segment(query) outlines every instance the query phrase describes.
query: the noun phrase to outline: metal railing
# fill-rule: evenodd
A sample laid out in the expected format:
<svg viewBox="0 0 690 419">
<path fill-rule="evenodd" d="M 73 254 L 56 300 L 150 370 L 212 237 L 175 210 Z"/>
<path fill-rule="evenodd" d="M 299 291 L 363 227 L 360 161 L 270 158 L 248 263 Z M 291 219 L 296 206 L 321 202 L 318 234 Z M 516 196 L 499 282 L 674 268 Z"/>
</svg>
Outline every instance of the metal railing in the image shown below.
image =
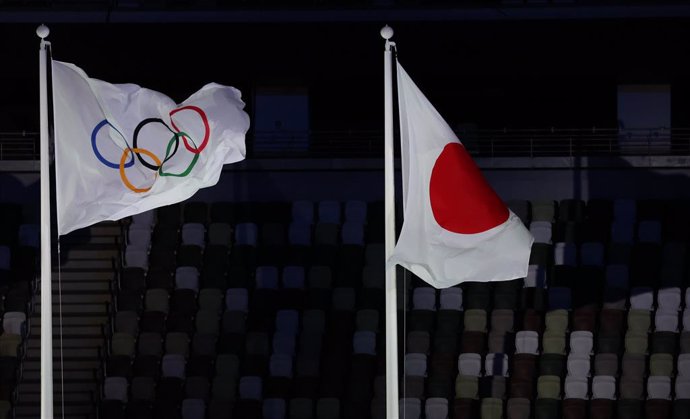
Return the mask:
<svg viewBox="0 0 690 419">
<path fill-rule="evenodd" d="M 566 129 L 549 128 L 547 129 L 457 129 L 456 133 L 470 153 L 475 156 L 488 157 L 600 156 L 605 155 L 615 156 L 628 155 L 644 156 L 653 155 L 690 155 L 690 128 L 674 129 L 660 128 L 623 130 L 612 128 Z M 379 130 L 363 130 L 353 131 L 343 130 L 341 131 L 308 131 L 256 132 L 253 137 L 253 155 L 262 157 L 281 156 L 338 157 L 374 157 L 381 156 L 383 152 L 383 132 Z"/>
<path fill-rule="evenodd" d="M 480 8 L 535 8 L 547 6 L 561 7 L 566 6 L 618 6 L 632 5 L 636 6 L 681 5 L 690 3 L 686 0 L 677 0 L 673 2 L 664 2 L 652 0 L 608 0 L 588 1 L 584 2 L 580 0 L 546 0 L 537 3 L 520 0 L 479 0 L 450 3 L 446 0 L 369 0 L 347 1 L 315 0 L 237 0 L 233 1 L 221 0 L 41 0 L 30 2 L 23 0 L 6 1 L 1 5 L 0 9 L 15 9 L 20 8 L 24 10 L 57 9 L 78 6 L 85 6 L 92 10 L 111 9 L 128 9 L 187 10 L 212 9 L 220 7 L 228 9 L 299 10 L 306 8 L 320 9 L 329 8 L 379 8 L 383 9 L 413 7 L 435 7 L 439 8 L 458 7 L 467 9 Z"/>
<path fill-rule="evenodd" d="M 690 155 L 690 128 L 672 128 L 630 129 L 626 130 L 607 128 L 571 129 L 548 128 L 544 129 L 460 129 L 455 132 L 472 155 L 480 157 L 535 157 L 620 156 Z M 301 157 L 324 158 L 381 157 L 383 153 L 383 130 L 322 130 L 318 131 L 259 131 L 251 133 L 246 137 L 250 157 L 261 158 Z M 38 134 L 29 132 L 17 133 L 0 133 L 0 160 L 39 160 Z"/>
<path fill-rule="evenodd" d="M 610 155 L 614 156 L 627 155 L 649 156 L 647 155 L 690 154 L 690 129 L 673 129 L 661 128 L 639 129 L 612 129 L 608 128 L 574 129 L 551 129 L 492 130 L 460 131 L 458 135 L 469 150 L 476 155 L 491 157 L 512 156 L 538 157 L 543 156 L 591 156 Z"/>
</svg>

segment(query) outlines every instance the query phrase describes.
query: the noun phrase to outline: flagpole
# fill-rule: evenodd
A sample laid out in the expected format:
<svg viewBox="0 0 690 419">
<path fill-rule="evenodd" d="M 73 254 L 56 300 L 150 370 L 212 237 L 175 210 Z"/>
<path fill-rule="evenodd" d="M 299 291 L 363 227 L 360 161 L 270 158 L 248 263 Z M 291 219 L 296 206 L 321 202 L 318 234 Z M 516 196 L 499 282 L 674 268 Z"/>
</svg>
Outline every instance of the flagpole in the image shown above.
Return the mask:
<svg viewBox="0 0 690 419">
<path fill-rule="evenodd" d="M 384 126 L 384 172 L 385 194 L 385 257 L 387 261 L 393 253 L 395 242 L 395 199 L 394 166 L 393 105 L 392 48 L 395 44 L 389 40 L 393 37 L 393 29 L 386 25 L 380 32 L 381 36 L 385 39 L 384 64 L 384 99 L 385 103 Z M 396 265 L 390 266 L 386 265 L 385 284 L 385 293 L 386 373 L 386 405 L 387 419 L 399 419 L 398 384 L 398 352 L 397 329 L 397 304 Z"/>
<path fill-rule="evenodd" d="M 40 104 L 40 186 L 41 262 L 41 300 L 41 356 L 40 361 L 41 383 L 41 400 L 40 409 L 41 419 L 53 419 L 53 368 L 52 345 L 52 329 L 51 246 L 50 199 L 49 128 L 48 116 L 47 55 L 47 47 L 51 44 L 44 39 L 49 35 L 49 27 L 42 25 L 37 28 L 36 33 L 41 39 L 39 54 Z"/>
</svg>

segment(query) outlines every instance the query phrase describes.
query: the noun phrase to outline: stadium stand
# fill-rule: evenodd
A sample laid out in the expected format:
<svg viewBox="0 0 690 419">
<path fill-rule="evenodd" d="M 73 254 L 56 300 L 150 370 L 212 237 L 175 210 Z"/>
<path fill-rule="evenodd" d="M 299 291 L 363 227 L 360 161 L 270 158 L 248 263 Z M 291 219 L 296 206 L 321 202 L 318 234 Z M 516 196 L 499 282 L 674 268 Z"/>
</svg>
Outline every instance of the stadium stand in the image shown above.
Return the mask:
<svg viewBox="0 0 690 419">
<path fill-rule="evenodd" d="M 211 244 L 208 232 L 196 245 L 177 243 L 176 266 L 149 261 L 148 269 L 128 266 L 125 256 L 119 269 L 100 394 L 100 417 L 119 418 L 148 414 L 158 417 L 205 418 L 385 418 L 382 268 L 380 245 L 365 234 L 364 244 L 343 243 L 343 225 L 356 222 L 367 232 L 365 209 L 378 204 L 297 202 L 291 205 L 243 204 L 271 207 L 268 211 L 251 211 L 250 217 L 236 215 L 226 218 L 234 237 L 230 245 Z M 570 199 L 557 202 L 520 202 L 526 225 L 548 223 L 551 233 L 535 244 L 529 273 L 545 277 L 493 283 L 468 283 L 438 291 L 407 273 L 409 289 L 399 291 L 406 310 L 401 346 L 404 362 L 400 377 L 400 408 L 408 417 L 554 418 L 684 417 L 689 390 L 685 295 L 685 241 L 649 239 L 644 226 L 655 220 L 663 232 L 671 214 L 684 203 L 605 200 L 581 201 Z M 589 222 L 610 229 L 610 241 L 599 241 L 592 237 L 563 234 L 569 221 L 579 223 L 578 232 L 589 231 Z M 172 217 L 181 236 L 188 219 L 169 215 L 169 208 L 157 213 L 150 233 Z M 304 241 L 291 242 L 287 232 L 292 223 L 304 223 L 312 233 Z M 612 233 L 622 221 L 634 225 L 632 239 Z M 210 203 L 206 212 L 218 214 L 214 207 L 233 208 L 229 203 Z M 196 246 L 195 258 L 180 258 L 188 246 Z M 283 235 L 266 240 L 266 227 Z M 155 279 L 153 273 L 165 271 L 166 280 Z M 321 237 L 317 237 L 320 224 L 329 226 Z M 571 248 L 568 258 L 560 257 L 563 248 Z M 272 227 L 278 217 L 285 228 Z M 122 255 L 136 243 L 126 242 Z M 271 247 L 281 241 L 280 255 Z M 190 270 L 192 279 L 177 277 Z M 158 243 L 152 237 L 149 255 Z M 222 260 L 210 260 L 206 250 Z M 138 228 L 133 221 L 124 231 Z"/>
</svg>

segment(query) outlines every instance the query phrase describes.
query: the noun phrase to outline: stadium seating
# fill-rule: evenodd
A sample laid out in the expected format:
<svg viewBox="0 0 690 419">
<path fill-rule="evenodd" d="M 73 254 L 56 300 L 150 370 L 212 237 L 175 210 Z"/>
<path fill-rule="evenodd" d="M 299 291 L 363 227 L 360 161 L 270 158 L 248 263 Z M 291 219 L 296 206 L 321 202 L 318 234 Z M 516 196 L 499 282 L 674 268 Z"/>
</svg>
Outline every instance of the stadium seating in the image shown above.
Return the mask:
<svg viewBox="0 0 690 419">
<path fill-rule="evenodd" d="M 118 280 L 101 405 L 105 409 L 175 415 L 184 418 L 336 418 L 385 417 L 383 246 L 370 218 L 377 213 L 377 202 L 300 201 L 289 204 L 190 203 L 161 210 L 130 225 Z M 512 201 L 511 205 L 538 240 L 534 244 L 527 277 L 498 283 L 466 283 L 440 291 L 402 270 L 399 306 L 405 316 L 399 331 L 401 344 L 400 409 L 410 418 L 531 418 L 668 417 L 673 411 L 677 418 L 690 394 L 690 311 L 686 310 L 685 241 L 668 239 L 668 217 L 651 203 L 629 200 Z M 0 349 L 12 353 L 22 333 L 22 313 L 5 312 Z"/>
</svg>

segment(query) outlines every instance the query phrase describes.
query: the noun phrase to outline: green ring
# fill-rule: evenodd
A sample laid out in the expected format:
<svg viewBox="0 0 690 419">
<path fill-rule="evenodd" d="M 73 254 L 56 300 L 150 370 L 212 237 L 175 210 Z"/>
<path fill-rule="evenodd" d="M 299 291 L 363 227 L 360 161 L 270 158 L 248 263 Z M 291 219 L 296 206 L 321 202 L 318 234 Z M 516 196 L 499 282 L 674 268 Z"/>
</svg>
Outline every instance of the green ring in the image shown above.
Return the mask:
<svg viewBox="0 0 690 419">
<path fill-rule="evenodd" d="M 163 163 L 159 169 L 159 175 L 162 176 L 185 177 L 190 173 L 197 162 L 199 157 L 199 153 L 195 153 L 193 159 L 190 163 L 186 170 L 178 174 L 171 173 L 167 173 L 163 171 Z M 194 145 L 196 148 L 196 145 L 189 135 L 183 132 L 178 132 L 173 135 L 167 146 L 166 153 L 164 161 L 169 157 L 172 146 L 177 141 L 179 136 L 184 136 L 188 138 Z"/>
</svg>

